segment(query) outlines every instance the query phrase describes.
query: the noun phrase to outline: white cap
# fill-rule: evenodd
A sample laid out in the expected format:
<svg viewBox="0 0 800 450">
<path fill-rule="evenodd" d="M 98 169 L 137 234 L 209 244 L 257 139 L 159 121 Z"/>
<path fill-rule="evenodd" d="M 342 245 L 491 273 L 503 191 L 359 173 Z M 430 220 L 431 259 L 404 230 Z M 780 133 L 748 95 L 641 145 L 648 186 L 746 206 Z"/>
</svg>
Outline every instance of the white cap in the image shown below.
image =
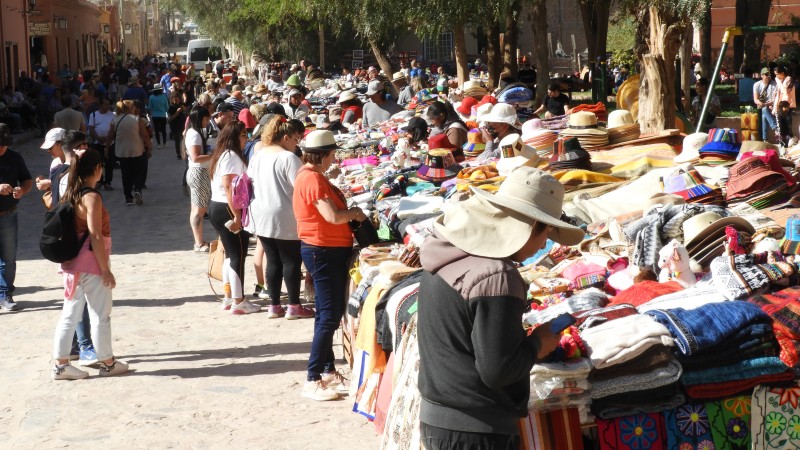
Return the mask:
<svg viewBox="0 0 800 450">
<path fill-rule="evenodd" d="M 45 137 L 45 141 L 43 143 L 40 148 L 43 149 L 49 149 L 58 142 L 62 140 L 66 134 L 66 130 L 62 128 L 54 128 L 49 130 Z"/>
</svg>

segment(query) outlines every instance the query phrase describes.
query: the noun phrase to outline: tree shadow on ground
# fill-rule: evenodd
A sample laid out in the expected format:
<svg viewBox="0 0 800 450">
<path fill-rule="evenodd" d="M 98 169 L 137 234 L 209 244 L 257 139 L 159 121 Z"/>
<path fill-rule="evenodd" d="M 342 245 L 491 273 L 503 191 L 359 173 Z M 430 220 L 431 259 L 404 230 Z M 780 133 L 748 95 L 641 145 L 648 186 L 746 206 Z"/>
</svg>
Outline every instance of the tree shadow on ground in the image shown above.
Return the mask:
<svg viewBox="0 0 800 450">
<path fill-rule="evenodd" d="M 238 347 L 217 349 L 187 350 L 162 353 L 126 355 L 126 361 L 133 363 L 140 362 L 146 362 L 153 363 L 157 362 L 196 361 L 230 358 L 234 357 L 239 358 L 249 358 L 270 357 L 278 355 L 293 354 L 307 354 L 310 350 L 310 342 L 287 342 L 285 343 L 270 343 L 246 347 Z"/>
</svg>

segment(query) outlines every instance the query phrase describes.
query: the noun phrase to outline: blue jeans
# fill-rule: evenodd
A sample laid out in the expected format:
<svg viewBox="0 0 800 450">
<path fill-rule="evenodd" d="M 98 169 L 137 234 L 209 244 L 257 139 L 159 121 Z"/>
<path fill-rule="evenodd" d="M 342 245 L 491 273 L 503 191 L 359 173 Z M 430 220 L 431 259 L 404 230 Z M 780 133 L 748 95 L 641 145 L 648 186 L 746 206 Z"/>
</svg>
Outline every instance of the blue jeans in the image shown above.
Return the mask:
<svg viewBox="0 0 800 450">
<path fill-rule="evenodd" d="M 319 380 L 323 372 L 331 372 L 335 370 L 333 347 L 333 335 L 338 328 L 346 307 L 346 292 L 349 276 L 347 264 L 352 254 L 352 247 L 320 247 L 301 243 L 301 250 L 302 260 L 313 280 L 315 292 L 315 310 L 314 332 L 307 370 L 307 381 Z"/>
<path fill-rule="evenodd" d="M 777 123 L 775 115 L 772 112 L 769 107 L 761 108 L 761 117 L 762 121 L 761 132 L 762 141 L 767 140 L 767 136 L 768 130 L 775 130 L 777 126 Z"/>
<path fill-rule="evenodd" d="M 73 339 L 72 348 L 72 354 L 79 354 L 80 350 L 84 350 L 93 347 L 91 337 L 91 333 L 88 303 L 84 308 L 81 321 L 77 325 Z"/>
<path fill-rule="evenodd" d="M 5 298 L 12 295 L 15 288 L 14 284 L 16 273 L 16 262 L 18 235 L 18 212 L 13 210 L 10 214 L 0 217 L 0 298 Z"/>
</svg>

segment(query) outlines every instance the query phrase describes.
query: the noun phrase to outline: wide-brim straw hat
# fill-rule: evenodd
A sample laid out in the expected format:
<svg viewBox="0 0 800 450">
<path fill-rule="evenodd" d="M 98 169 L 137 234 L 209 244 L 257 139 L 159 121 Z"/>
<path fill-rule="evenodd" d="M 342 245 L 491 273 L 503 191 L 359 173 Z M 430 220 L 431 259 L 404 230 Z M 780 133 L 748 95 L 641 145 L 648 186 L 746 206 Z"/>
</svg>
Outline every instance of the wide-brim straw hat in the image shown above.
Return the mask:
<svg viewBox="0 0 800 450">
<path fill-rule="evenodd" d="M 511 256 L 522 248 L 531 234 L 535 221 L 552 226 L 548 238 L 565 245 L 577 245 L 584 239 L 584 231 L 561 220 L 564 192 L 564 187 L 552 176 L 538 169 L 525 165 L 513 171 L 501 185 L 497 193 L 493 194 L 481 189 L 472 189 L 474 195 L 469 199 L 454 205 L 434 222 L 435 231 L 458 248 L 469 254 L 492 258 L 505 258 Z"/>
<path fill-rule="evenodd" d="M 677 165 L 699 159 L 700 155 L 699 150 L 708 142 L 708 134 L 703 132 L 688 134 L 683 140 L 682 149 L 681 153 L 673 158 L 673 160 Z"/>
<path fill-rule="evenodd" d="M 597 117 L 594 113 L 587 111 L 580 111 L 569 115 L 568 124 L 567 128 L 561 131 L 561 135 L 574 136 L 599 135 L 607 135 L 608 133 L 607 129 L 599 126 L 598 124 Z"/>
<path fill-rule="evenodd" d="M 254 94 L 258 95 L 262 95 L 267 93 L 270 91 L 269 90 L 264 84 L 260 83 L 256 85 L 256 86 L 253 90 Z"/>
<path fill-rule="evenodd" d="M 634 122 L 631 112 L 627 110 L 622 109 L 616 110 L 609 113 L 607 123 L 607 128 L 609 131 L 613 129 L 627 125 L 631 125 L 635 123 Z"/>
<path fill-rule="evenodd" d="M 356 99 L 357 97 L 356 93 L 352 91 L 345 91 L 340 94 L 340 95 L 336 103 L 339 104 L 351 100 Z"/>
<path fill-rule="evenodd" d="M 488 114 L 482 115 L 478 114 L 478 120 L 487 123 L 506 123 L 517 129 L 521 127 L 516 110 L 511 104 L 500 103 L 493 106 Z"/>
</svg>

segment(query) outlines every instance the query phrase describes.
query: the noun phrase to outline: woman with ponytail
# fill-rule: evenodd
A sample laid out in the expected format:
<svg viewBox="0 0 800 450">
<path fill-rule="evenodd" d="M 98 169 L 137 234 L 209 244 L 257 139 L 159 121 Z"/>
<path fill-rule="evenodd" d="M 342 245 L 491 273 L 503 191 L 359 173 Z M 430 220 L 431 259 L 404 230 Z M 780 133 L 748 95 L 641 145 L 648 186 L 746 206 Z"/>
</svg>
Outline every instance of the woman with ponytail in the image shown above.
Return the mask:
<svg viewBox="0 0 800 450">
<path fill-rule="evenodd" d="M 268 311 L 268 318 L 285 317 L 289 319 L 309 318 L 314 317 L 314 310 L 300 304 L 301 270 L 302 261 L 297 226 L 292 203 L 295 178 L 303 163 L 294 152 L 303 136 L 304 127 L 301 123 L 278 116 L 267 123 L 261 135 L 262 148 L 251 158 L 247 173 L 253 181 L 254 191 L 254 198 L 250 206 L 251 220 L 247 230 L 258 237 L 267 257 L 266 284 L 271 304 Z M 288 310 L 284 309 L 280 302 L 281 284 L 285 283 L 288 294 Z"/>
<path fill-rule="evenodd" d="M 88 304 L 92 339 L 97 357 L 100 364 L 99 376 L 114 376 L 128 371 L 128 364 L 115 359 L 111 343 L 110 315 L 112 307 L 112 290 L 117 284 L 110 268 L 111 233 L 109 215 L 103 204 L 101 195 L 94 188 L 103 174 L 102 159 L 96 150 L 76 149 L 77 159 L 70 165 L 67 188 L 61 199 L 61 203 L 70 203 L 74 209 L 75 226 L 78 236 L 88 235 L 78 255 L 73 259 L 60 264 L 64 279 L 65 297 L 62 313 L 57 326 L 54 341 L 54 357 L 57 361 L 53 367 L 52 376 L 53 380 L 74 380 L 88 377 L 88 373 L 70 365 L 69 359 L 73 336 L 76 327 L 81 318 L 84 306 Z"/>
</svg>

